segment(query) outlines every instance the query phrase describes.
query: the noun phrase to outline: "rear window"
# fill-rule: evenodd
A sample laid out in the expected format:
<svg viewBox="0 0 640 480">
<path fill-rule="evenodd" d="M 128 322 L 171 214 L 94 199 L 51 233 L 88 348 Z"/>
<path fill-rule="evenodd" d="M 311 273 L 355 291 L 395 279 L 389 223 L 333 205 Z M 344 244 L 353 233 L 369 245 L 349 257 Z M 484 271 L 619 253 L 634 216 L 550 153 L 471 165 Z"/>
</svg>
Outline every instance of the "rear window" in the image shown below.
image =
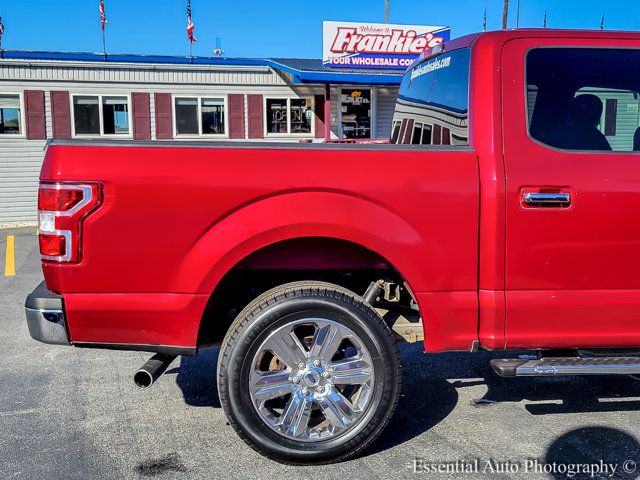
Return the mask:
<svg viewBox="0 0 640 480">
<path fill-rule="evenodd" d="M 391 132 L 391 143 L 400 144 L 444 145 L 468 145 L 468 108 L 470 49 L 461 49 L 445 53 L 421 63 L 407 71 L 402 80 L 395 110 Z"/>
<path fill-rule="evenodd" d="M 541 143 L 558 149 L 583 151 L 614 151 L 629 152 L 640 151 L 640 50 L 596 48 L 538 48 L 530 51 L 526 58 L 527 90 L 527 115 L 530 136 Z"/>
</svg>

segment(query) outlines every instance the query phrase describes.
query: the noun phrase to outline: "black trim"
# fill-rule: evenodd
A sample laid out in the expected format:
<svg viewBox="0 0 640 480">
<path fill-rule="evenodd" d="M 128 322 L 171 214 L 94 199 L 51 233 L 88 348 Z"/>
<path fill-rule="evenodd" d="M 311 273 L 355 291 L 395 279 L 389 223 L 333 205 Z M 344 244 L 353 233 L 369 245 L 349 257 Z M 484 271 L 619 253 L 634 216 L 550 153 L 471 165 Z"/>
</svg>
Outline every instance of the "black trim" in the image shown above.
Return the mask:
<svg viewBox="0 0 640 480">
<path fill-rule="evenodd" d="M 70 140 L 54 139 L 49 142 L 47 146 L 97 147 L 122 147 L 145 148 L 149 147 L 156 148 L 160 147 L 169 148 L 203 148 L 226 149 L 275 150 L 343 150 L 410 151 L 414 150 L 427 151 L 474 151 L 473 147 L 450 145 L 439 146 L 433 145 L 409 145 L 391 144 L 323 143 L 268 142 L 228 141 L 213 141 L 153 140 L 149 141 L 135 140 L 104 140 L 76 139 Z"/>
<path fill-rule="evenodd" d="M 74 346 L 81 348 L 106 349 L 117 350 L 136 351 L 161 353 L 171 355 L 195 356 L 197 352 L 197 347 L 172 346 L 148 344 L 132 344 L 110 343 L 86 342 L 73 342 Z"/>
<path fill-rule="evenodd" d="M 34 310 L 64 310 L 62 296 L 59 295 L 47 289 L 45 282 L 43 280 L 26 298 L 25 307 Z"/>
</svg>

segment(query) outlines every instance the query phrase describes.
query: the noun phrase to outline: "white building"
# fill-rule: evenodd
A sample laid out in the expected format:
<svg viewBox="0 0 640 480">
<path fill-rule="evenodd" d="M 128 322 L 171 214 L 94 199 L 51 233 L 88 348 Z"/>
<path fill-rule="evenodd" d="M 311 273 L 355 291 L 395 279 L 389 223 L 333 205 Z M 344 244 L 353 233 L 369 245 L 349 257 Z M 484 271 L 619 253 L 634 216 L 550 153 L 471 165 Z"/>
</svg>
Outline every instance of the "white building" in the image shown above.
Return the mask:
<svg viewBox="0 0 640 480">
<path fill-rule="evenodd" d="M 47 139 L 94 138 L 154 140 L 322 141 L 331 139 L 388 137 L 401 73 L 397 71 L 348 71 L 323 67 L 321 59 L 242 59 L 121 55 L 82 54 L 47 52 L 1 51 L 0 56 L 0 225 L 35 221 L 38 178 Z"/>
</svg>

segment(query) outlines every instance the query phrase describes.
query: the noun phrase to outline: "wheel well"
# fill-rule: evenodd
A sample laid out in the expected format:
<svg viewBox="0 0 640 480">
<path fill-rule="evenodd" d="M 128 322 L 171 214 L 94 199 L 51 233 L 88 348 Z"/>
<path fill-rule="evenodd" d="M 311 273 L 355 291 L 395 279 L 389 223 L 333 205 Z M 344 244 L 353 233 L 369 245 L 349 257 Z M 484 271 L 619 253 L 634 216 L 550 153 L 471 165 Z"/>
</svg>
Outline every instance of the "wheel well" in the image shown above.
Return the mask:
<svg viewBox="0 0 640 480">
<path fill-rule="evenodd" d="M 238 263 L 223 277 L 211 294 L 201 320 L 198 338 L 198 346 L 202 347 L 219 343 L 223 338 L 228 328 L 239 312 L 252 300 L 269 289 L 285 283 L 306 280 L 318 280 L 337 284 L 362 296 L 371 283 L 384 281 L 406 291 L 403 277 L 391 264 L 378 254 L 360 245 L 343 240 L 320 237 L 308 237 L 279 242 L 260 249 Z M 398 305 L 405 309 L 410 308 L 412 301 L 408 292 L 403 296 L 398 295 Z"/>
</svg>

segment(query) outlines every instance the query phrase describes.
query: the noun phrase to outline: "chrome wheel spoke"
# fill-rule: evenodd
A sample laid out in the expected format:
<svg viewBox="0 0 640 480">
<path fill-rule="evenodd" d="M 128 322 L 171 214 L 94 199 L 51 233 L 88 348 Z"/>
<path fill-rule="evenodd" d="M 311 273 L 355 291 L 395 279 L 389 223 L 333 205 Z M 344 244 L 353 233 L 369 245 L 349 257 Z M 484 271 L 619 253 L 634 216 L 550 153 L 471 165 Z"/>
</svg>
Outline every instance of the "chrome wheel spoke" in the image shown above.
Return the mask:
<svg viewBox="0 0 640 480">
<path fill-rule="evenodd" d="M 252 381 L 251 395 L 256 401 L 261 402 L 283 396 L 289 394 L 294 390 L 294 386 L 290 381 L 289 376 L 289 372 L 281 371 L 271 373 L 265 373 L 261 374 L 253 373 L 252 375 L 253 383 Z"/>
<path fill-rule="evenodd" d="M 307 356 L 307 352 L 295 334 L 291 331 L 283 331 L 276 335 L 272 336 L 264 346 L 264 348 L 268 349 L 290 368 L 296 368 L 299 363 L 306 362 Z"/>
<path fill-rule="evenodd" d="M 261 420 L 271 429 L 284 437 L 300 442 L 315 442 L 341 435 L 354 426 L 364 413 L 370 403 L 376 382 L 372 358 L 367 348 L 352 330 L 337 321 L 313 317 L 293 320 L 274 329 L 258 348 L 253 358 L 247 386 L 252 403 Z M 341 357 L 350 356 L 333 361 L 337 354 Z"/>
<path fill-rule="evenodd" d="M 329 394 L 316 400 L 328 422 L 334 426 L 340 428 L 345 428 L 349 426 L 356 416 L 352 404 L 338 391 L 333 389 Z"/>
<path fill-rule="evenodd" d="M 317 327 L 313 337 L 309 355 L 313 358 L 317 358 L 321 360 L 328 361 L 332 359 L 344 338 L 345 338 L 344 333 L 338 326 L 331 324 L 322 325 Z"/>
<path fill-rule="evenodd" d="M 277 424 L 290 436 L 297 437 L 304 433 L 307 429 L 312 407 L 312 398 L 309 396 L 305 396 L 293 394 L 289 400 Z"/>
<path fill-rule="evenodd" d="M 372 377 L 372 370 L 370 365 L 362 359 L 354 358 L 349 358 L 332 362 L 328 366 L 329 369 L 333 370 L 332 379 L 333 383 L 339 385 L 343 384 L 360 385 L 369 383 Z"/>
</svg>

